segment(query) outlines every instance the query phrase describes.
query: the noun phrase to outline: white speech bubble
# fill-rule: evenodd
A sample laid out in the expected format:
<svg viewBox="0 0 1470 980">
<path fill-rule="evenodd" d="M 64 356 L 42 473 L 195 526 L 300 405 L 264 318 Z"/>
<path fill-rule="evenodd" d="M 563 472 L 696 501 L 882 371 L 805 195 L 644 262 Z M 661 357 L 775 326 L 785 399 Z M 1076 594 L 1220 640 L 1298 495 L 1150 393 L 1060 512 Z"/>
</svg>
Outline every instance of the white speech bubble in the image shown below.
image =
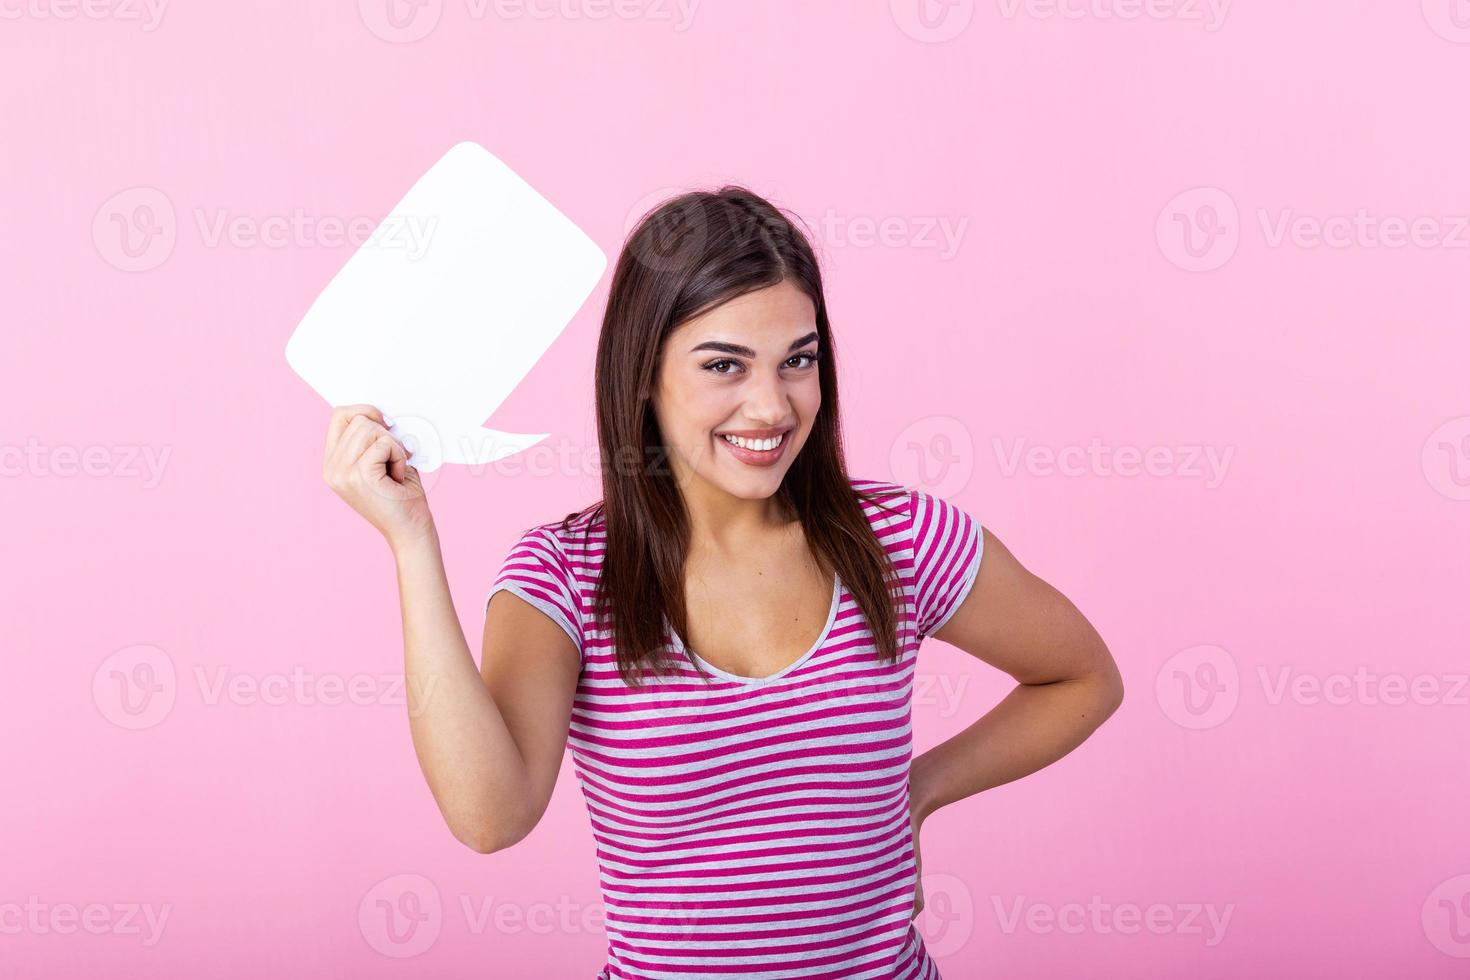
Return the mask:
<svg viewBox="0 0 1470 980">
<path fill-rule="evenodd" d="M 580 308 L 602 276 L 608 259 L 594 241 L 499 159 L 475 142 L 455 144 L 410 190 L 318 296 L 286 344 L 288 364 L 331 405 L 371 403 L 392 421 L 400 416 L 434 432 L 434 439 L 419 438 L 410 462 L 423 473 L 446 463 L 481 464 L 495 461 L 539 443 L 548 435 L 507 433 L 481 426 L 523 379 Z"/>
</svg>

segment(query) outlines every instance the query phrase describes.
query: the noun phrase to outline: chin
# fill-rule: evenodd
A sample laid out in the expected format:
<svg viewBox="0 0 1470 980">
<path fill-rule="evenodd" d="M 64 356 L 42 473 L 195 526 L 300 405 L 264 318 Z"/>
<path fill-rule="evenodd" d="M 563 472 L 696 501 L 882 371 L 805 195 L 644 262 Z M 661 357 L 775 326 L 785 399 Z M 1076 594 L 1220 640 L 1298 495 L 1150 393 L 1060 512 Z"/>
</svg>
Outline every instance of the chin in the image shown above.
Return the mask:
<svg viewBox="0 0 1470 980">
<path fill-rule="evenodd" d="M 741 499 L 757 500 L 770 498 L 777 492 L 788 467 L 783 465 L 766 468 L 744 468 L 737 462 L 731 461 L 717 468 L 717 472 L 702 474 L 705 480 L 731 496 Z"/>
<path fill-rule="evenodd" d="M 727 488 L 731 495 L 744 499 L 754 500 L 767 499 L 775 495 L 780 486 L 781 481 L 778 474 L 776 477 L 768 477 L 753 481 L 747 481 L 747 486 L 740 488 Z"/>
</svg>

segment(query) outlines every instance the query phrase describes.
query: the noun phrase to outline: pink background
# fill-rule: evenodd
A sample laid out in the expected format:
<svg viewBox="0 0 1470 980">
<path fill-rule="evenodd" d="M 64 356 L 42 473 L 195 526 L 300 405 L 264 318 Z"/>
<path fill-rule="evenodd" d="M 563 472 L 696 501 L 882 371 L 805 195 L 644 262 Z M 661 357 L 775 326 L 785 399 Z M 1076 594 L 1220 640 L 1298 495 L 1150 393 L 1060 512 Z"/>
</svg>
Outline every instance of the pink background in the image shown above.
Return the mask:
<svg viewBox="0 0 1470 980">
<path fill-rule="evenodd" d="M 383 3 L 165 4 L 160 20 L 120 0 L 16 0 L 0 33 L 5 329 L 6 668 L 0 698 L 6 804 L 0 808 L 0 972 L 18 976 L 592 977 L 603 953 L 592 839 L 569 764 L 544 822 L 514 850 L 481 857 L 452 839 L 417 768 L 395 675 L 403 667 L 393 567 L 385 544 L 320 481 L 327 407 L 285 365 L 285 339 L 352 247 L 303 229 L 262 244 L 243 233 L 291 219 L 379 218 L 447 147 L 466 138 L 489 146 L 615 256 L 632 214 L 674 190 L 740 181 L 805 216 L 820 238 L 839 349 L 852 472 L 927 487 L 963 505 L 1084 611 L 1109 643 L 1128 680 L 1127 702 L 1093 739 L 1053 768 L 939 812 L 924 829 L 925 934 L 947 977 L 1462 976 L 1470 966 L 1470 717 L 1465 599 L 1470 582 L 1470 397 L 1467 328 L 1470 11 L 1461 0 L 1395 4 L 1239 3 L 1214 11 L 1201 0 L 1026 2 L 864 4 L 703 1 L 686 20 L 671 0 L 523 6 L 430 0 L 390 21 Z M 430 484 L 458 607 L 477 657 L 483 593 L 516 533 L 596 499 L 592 359 L 607 278 L 490 426 L 552 433 L 538 470 L 442 469 Z M 931 641 L 914 701 L 918 750 L 960 730 L 1009 689 L 1009 677 Z M 1146 472 L 1127 470 L 1126 446 L 1153 460 Z M 1313 221 L 1346 234 L 1314 244 Z"/>
</svg>

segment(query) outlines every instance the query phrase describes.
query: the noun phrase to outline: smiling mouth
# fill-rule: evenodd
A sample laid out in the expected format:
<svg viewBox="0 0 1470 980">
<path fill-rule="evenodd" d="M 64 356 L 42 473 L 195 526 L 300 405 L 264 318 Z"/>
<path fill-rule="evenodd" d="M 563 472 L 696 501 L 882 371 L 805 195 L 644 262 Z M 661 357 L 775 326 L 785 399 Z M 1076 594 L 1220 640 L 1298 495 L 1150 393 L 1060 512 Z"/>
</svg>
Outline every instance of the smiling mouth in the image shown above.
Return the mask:
<svg viewBox="0 0 1470 980">
<path fill-rule="evenodd" d="M 790 429 L 775 437 L 764 439 L 748 439 L 727 434 L 720 434 L 720 437 L 730 445 L 743 449 L 749 452 L 774 452 L 782 446 L 790 435 Z"/>
<path fill-rule="evenodd" d="M 717 433 L 726 450 L 738 462 L 746 466 L 761 468 L 774 467 L 781 463 L 784 458 L 795 429 L 789 429 L 775 436 L 764 439 L 747 439 L 722 433 Z"/>
</svg>

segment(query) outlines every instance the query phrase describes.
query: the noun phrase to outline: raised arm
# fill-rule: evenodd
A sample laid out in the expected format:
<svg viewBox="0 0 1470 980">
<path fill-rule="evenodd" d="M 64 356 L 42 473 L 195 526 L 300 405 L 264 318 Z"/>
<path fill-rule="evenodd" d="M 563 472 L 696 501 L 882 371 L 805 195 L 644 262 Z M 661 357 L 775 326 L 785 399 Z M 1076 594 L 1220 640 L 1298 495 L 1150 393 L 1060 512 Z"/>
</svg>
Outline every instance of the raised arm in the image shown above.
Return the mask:
<svg viewBox="0 0 1470 980">
<path fill-rule="evenodd" d="M 486 613 L 482 665 L 477 668 L 452 603 L 437 533 L 418 477 L 403 446 L 387 430 L 384 419 L 373 406 L 355 405 L 335 409 L 329 427 L 323 473 L 327 484 L 385 536 L 395 559 L 402 621 L 410 729 L 418 762 L 448 827 L 457 839 L 483 854 L 505 847 L 525 837 L 544 811 L 561 762 L 580 656 L 568 636 L 540 612 L 514 595 L 496 595 Z"/>
</svg>

